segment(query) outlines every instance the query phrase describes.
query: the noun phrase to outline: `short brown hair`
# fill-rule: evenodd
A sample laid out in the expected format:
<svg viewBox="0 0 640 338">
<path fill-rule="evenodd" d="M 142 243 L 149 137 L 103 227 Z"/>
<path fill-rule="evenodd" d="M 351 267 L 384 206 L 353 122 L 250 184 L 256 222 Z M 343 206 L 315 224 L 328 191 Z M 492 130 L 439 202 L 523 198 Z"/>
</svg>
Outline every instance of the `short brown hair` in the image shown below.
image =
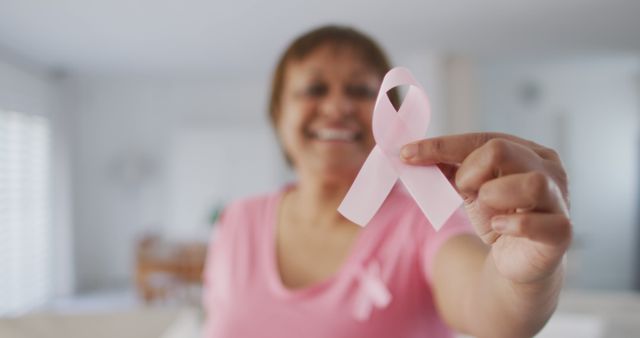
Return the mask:
<svg viewBox="0 0 640 338">
<path fill-rule="evenodd" d="M 270 99 L 269 104 L 269 113 L 271 122 L 275 127 L 277 124 L 285 75 L 286 68 L 289 62 L 293 60 L 302 60 L 312 52 L 319 47 L 328 44 L 352 48 L 358 53 L 367 64 L 379 74 L 380 78 L 391 68 L 390 63 L 386 55 L 382 49 L 373 39 L 361 32 L 353 28 L 343 26 L 330 25 L 317 28 L 303 34 L 295 39 L 288 47 L 281 56 L 277 64 L 272 78 Z M 393 90 L 388 93 L 391 100 L 395 105 L 399 100 L 397 90 Z"/>
</svg>

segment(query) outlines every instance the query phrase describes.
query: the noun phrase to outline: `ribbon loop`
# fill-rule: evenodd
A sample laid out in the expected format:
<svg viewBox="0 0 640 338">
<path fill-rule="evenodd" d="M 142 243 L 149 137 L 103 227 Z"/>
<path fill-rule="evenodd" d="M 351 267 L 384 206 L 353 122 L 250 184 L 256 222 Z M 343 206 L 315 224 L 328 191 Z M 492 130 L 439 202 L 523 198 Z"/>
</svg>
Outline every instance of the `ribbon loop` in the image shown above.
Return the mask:
<svg viewBox="0 0 640 338">
<path fill-rule="evenodd" d="M 410 166 L 400 161 L 399 154 L 402 145 L 425 138 L 431 116 L 428 98 L 422 87 L 406 68 L 397 67 L 389 71 L 383 79 L 373 112 L 372 128 L 376 145 L 368 157 L 351 187 L 338 209 L 340 213 L 355 223 L 364 226 L 370 221 L 384 201 L 396 181 L 400 179 L 434 228 L 438 230 L 463 201 L 437 166 Z M 389 89 L 403 85 L 410 85 L 409 89 L 400 108 L 396 111 L 386 94 Z"/>
</svg>

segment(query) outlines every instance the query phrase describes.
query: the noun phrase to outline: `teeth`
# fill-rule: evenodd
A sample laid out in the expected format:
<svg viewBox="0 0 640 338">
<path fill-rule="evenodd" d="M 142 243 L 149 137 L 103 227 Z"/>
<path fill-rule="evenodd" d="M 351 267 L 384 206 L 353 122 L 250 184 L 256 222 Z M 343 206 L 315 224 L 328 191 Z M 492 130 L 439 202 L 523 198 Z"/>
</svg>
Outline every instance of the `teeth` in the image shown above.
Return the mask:
<svg viewBox="0 0 640 338">
<path fill-rule="evenodd" d="M 320 129 L 315 132 L 317 138 L 321 140 L 334 141 L 332 140 L 343 141 L 353 141 L 356 137 L 356 133 L 352 131 L 341 129 Z"/>
</svg>

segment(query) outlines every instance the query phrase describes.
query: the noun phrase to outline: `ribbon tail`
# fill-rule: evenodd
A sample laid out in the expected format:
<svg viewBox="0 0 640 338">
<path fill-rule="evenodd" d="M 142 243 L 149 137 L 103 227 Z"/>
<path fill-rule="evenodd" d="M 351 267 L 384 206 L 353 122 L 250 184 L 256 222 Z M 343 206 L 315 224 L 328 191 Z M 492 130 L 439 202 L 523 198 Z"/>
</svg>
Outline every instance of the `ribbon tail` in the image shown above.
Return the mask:
<svg viewBox="0 0 640 338">
<path fill-rule="evenodd" d="M 404 164 L 400 164 L 400 178 L 426 217 L 435 229 L 437 231 L 441 228 L 458 207 L 462 204 L 463 200 L 444 175 L 436 166 L 412 166 Z"/>
<path fill-rule="evenodd" d="M 373 309 L 373 306 L 367 297 L 364 290 L 361 289 L 355 301 L 353 309 L 353 316 L 359 321 L 363 321 L 367 320 L 370 316 Z"/>
<path fill-rule="evenodd" d="M 366 160 L 357 176 L 338 209 L 341 214 L 351 221 L 363 227 L 368 224 L 384 201 L 396 182 L 398 175 L 395 169 L 381 149 L 376 145 Z"/>
</svg>

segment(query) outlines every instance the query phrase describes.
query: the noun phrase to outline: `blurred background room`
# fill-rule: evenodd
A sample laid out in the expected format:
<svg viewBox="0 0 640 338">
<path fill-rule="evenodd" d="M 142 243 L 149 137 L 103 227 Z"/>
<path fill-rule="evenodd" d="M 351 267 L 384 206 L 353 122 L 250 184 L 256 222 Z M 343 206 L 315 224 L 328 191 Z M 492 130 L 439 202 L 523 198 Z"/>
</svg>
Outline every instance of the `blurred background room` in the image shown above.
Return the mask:
<svg viewBox="0 0 640 338">
<path fill-rule="evenodd" d="M 428 135 L 481 131 L 509 132 L 559 150 L 569 174 L 575 239 L 568 255 L 568 277 L 559 310 L 539 337 L 639 337 L 640 333 L 640 24 L 640 2 L 635 0 L 441 1 L 354 1 L 320 0 L 158 1 L 0 0 L 0 337 L 193 337 L 199 335 L 201 270 L 216 218 L 230 199 L 275 188 L 292 178 L 279 151 L 267 118 L 267 98 L 272 70 L 281 51 L 293 38 L 307 30 L 326 23 L 351 25 L 375 37 L 389 53 L 393 64 L 407 66 L 428 91 L 434 116 Z"/>
</svg>

